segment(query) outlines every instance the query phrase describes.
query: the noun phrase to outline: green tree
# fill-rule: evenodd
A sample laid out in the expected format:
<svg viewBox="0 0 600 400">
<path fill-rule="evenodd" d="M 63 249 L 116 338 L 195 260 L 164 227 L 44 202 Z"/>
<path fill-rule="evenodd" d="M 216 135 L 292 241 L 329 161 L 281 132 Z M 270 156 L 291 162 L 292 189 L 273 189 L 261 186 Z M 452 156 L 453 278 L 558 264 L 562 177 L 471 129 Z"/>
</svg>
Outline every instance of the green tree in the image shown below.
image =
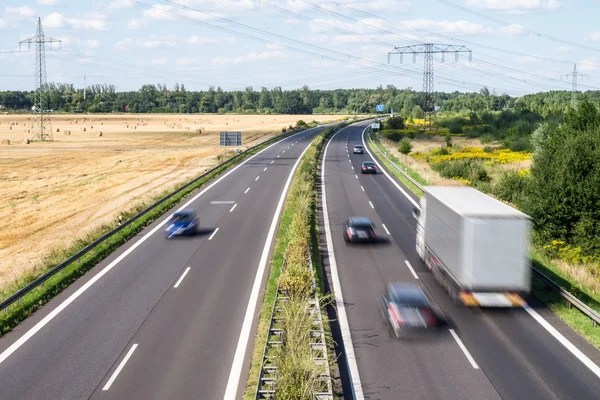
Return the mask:
<svg viewBox="0 0 600 400">
<path fill-rule="evenodd" d="M 420 106 L 416 105 L 415 105 L 412 110 L 412 117 L 415 119 L 420 119 L 424 118 L 425 114 L 423 110 Z"/>
<path fill-rule="evenodd" d="M 412 151 L 412 145 L 411 141 L 407 138 L 403 138 L 400 142 L 398 150 L 401 153 L 407 155 Z"/>
</svg>

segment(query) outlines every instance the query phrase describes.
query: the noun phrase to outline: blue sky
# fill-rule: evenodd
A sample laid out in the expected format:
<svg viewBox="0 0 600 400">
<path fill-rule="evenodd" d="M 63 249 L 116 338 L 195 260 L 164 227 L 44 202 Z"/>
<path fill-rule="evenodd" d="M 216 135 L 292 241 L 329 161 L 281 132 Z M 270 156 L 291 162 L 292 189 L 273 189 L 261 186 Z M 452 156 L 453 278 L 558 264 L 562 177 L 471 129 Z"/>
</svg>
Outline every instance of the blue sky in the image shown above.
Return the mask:
<svg viewBox="0 0 600 400">
<path fill-rule="evenodd" d="M 572 71 L 574 62 L 586 77 L 580 79 L 580 89 L 600 89 L 600 25 L 596 23 L 600 10 L 600 2 L 589 0 L 237 0 L 2 0 L 0 7 L 0 90 L 24 90 L 33 88 L 34 53 L 28 52 L 16 53 L 19 41 L 35 34 L 37 18 L 42 17 L 45 35 L 62 40 L 61 47 L 46 48 L 48 81 L 72 83 L 81 88 L 86 74 L 88 84 L 107 83 L 116 85 L 118 90 L 134 90 L 147 83 L 184 84 L 189 89 L 202 90 L 211 85 L 229 89 L 255 88 L 281 86 L 285 89 L 298 88 L 305 84 L 314 89 L 373 87 L 390 84 L 422 90 L 422 58 L 405 57 L 402 65 L 397 55 L 387 64 L 387 53 L 395 46 L 413 45 L 422 42 L 465 45 L 473 51 L 473 61 L 461 56 L 457 64 L 450 55 L 443 64 L 436 56 L 435 89 L 447 91 L 477 91 L 485 85 L 497 92 L 516 96 L 539 91 L 570 89 L 570 81 L 560 76 Z"/>
</svg>

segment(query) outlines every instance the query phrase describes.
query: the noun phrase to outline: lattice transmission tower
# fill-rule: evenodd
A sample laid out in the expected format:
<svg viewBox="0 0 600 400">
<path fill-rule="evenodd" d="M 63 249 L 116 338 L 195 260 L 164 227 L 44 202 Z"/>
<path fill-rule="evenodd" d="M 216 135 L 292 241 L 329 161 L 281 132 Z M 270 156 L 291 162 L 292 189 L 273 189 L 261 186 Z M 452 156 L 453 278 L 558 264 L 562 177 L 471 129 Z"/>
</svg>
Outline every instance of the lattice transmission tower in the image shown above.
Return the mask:
<svg viewBox="0 0 600 400">
<path fill-rule="evenodd" d="M 45 36 L 42 27 L 41 18 L 38 18 L 38 22 L 36 35 L 30 38 L 24 40 L 19 43 L 20 49 L 22 44 L 27 44 L 29 49 L 31 49 L 31 44 L 35 44 L 35 98 L 33 110 L 40 117 L 34 119 L 32 140 L 49 141 L 53 141 L 53 135 L 50 118 L 46 115 L 45 111 L 49 108 L 49 99 L 47 93 L 48 88 L 47 85 L 46 68 L 45 53 L 45 43 L 59 43 L 62 41 L 49 37 Z"/>
<path fill-rule="evenodd" d="M 571 104 L 572 108 L 576 108 L 577 104 L 577 94 L 578 78 L 584 78 L 588 76 L 577 72 L 577 68 L 576 64 L 574 64 L 574 68 L 572 73 L 562 75 L 561 77 L 572 78 L 572 89 Z"/>
<path fill-rule="evenodd" d="M 472 52 L 467 47 L 460 45 L 434 44 L 429 43 L 415 45 L 396 47 L 388 53 L 388 63 L 390 63 L 391 56 L 396 54 L 400 55 L 400 61 L 403 62 L 403 55 L 408 54 L 413 54 L 413 62 L 416 62 L 417 54 L 424 54 L 424 63 L 423 90 L 425 97 L 422 108 L 425 113 L 425 121 L 424 126 L 426 130 L 434 131 L 437 130 L 437 124 L 434 85 L 434 63 L 433 54 L 441 54 L 441 61 L 444 62 L 446 53 L 455 54 L 455 62 L 457 62 L 460 53 L 468 53 L 470 62 L 472 59 Z"/>
</svg>

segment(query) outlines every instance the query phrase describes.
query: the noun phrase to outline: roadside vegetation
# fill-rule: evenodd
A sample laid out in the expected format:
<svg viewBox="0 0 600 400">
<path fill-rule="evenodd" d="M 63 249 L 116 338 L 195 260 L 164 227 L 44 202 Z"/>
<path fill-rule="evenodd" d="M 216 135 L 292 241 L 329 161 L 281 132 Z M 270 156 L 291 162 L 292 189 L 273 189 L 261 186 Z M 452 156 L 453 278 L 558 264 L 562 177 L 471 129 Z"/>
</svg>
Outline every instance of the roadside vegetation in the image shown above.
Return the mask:
<svg viewBox="0 0 600 400">
<path fill-rule="evenodd" d="M 146 214 L 105 241 L 57 274 L 50 278 L 41 286 L 33 290 L 23 297 L 19 303 L 15 302 L 4 312 L 0 312 L 0 337 L 5 334 L 83 275 L 122 245 L 196 190 L 225 172 L 229 168 L 256 153 L 280 138 L 273 138 L 235 159 L 223 160 L 223 164 L 185 189 L 170 198 Z M 71 246 L 67 248 L 56 249 L 44 260 L 43 267 L 35 274 L 24 275 L 12 285 L 5 287 L 0 293 L 2 299 L 7 298 L 18 290 L 53 268 L 116 227 L 117 223 L 109 225 L 104 225 L 86 236 L 78 240 Z M 148 202 L 138 204 L 122 214 L 124 222 L 143 210 L 151 204 L 168 195 L 173 190 L 165 190 L 162 194 Z M 287 132 L 289 136 L 303 129 L 298 128 Z"/>
<path fill-rule="evenodd" d="M 318 164 L 323 147 L 331 135 L 343 126 L 327 129 L 313 141 L 300 163 L 294 177 L 287 196 L 277 235 L 276 242 L 264 299 L 262 305 L 250 372 L 244 398 L 248 400 L 254 399 L 263 362 L 263 354 L 268 337 L 273 308 L 278 289 L 286 298 L 276 312 L 281 319 L 276 323 L 276 327 L 282 329 L 281 345 L 269 354 L 277 356 L 272 364 L 277 367 L 275 387 L 276 398 L 287 399 L 312 400 L 314 391 L 323 390 L 324 383 L 318 376 L 323 373 L 323 366 L 315 364 L 310 346 L 313 317 L 309 311 L 308 302 L 314 298 L 313 277 L 316 277 L 317 284 L 316 289 L 320 295 L 321 309 L 325 306 L 327 299 L 323 292 L 320 251 L 318 245 L 318 237 L 316 211 L 317 193 L 316 189 Z M 326 313 L 322 312 L 327 344 L 332 345 Z M 309 253 L 312 258 L 312 265 L 309 264 Z"/>
<path fill-rule="evenodd" d="M 512 142 L 503 141 L 501 137 L 496 140 L 482 140 L 481 147 L 441 145 L 432 151 L 410 153 L 410 157 L 428 164 L 430 168 L 441 176 L 455 180 L 459 184 L 473 186 L 518 208 L 533 218 L 533 238 L 532 261 L 534 266 L 600 313 L 600 200 L 600 112 L 589 100 L 583 99 L 576 110 L 568 109 L 560 125 L 552 121 L 541 122 L 532 126 L 517 121 L 515 126 L 508 128 L 508 132 L 530 132 L 522 136 L 509 134 L 502 137 L 520 137 L 526 139 L 526 145 L 510 148 Z M 542 282 L 534 278 L 533 293 L 560 317 L 596 346 L 600 347 L 600 329 L 592 327 L 591 321 L 576 310 L 568 308 L 566 301 Z M 388 169 L 398 176 L 403 175 L 392 168 Z M 522 168 L 525 161 L 531 166 Z M 518 168 L 510 168 L 511 163 Z"/>
</svg>

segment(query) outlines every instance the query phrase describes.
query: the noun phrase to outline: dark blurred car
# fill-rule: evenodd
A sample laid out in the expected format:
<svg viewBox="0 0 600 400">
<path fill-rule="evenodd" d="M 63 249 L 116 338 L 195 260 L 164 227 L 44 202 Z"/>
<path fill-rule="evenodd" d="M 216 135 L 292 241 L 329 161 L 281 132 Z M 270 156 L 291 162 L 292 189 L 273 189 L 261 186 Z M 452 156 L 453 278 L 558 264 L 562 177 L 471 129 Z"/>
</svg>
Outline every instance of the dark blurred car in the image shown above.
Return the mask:
<svg viewBox="0 0 600 400">
<path fill-rule="evenodd" d="M 347 221 L 345 225 L 344 238 L 347 242 L 377 242 L 377 237 L 375 233 L 373 225 L 368 218 L 358 217 L 350 217 Z"/>
<path fill-rule="evenodd" d="M 370 173 L 376 174 L 377 172 L 376 164 L 374 162 L 370 161 L 366 161 L 362 163 L 361 170 L 361 174 Z"/>
<path fill-rule="evenodd" d="M 198 229 L 199 219 L 195 210 L 188 209 L 175 212 L 168 223 L 165 233 L 166 237 L 170 238 L 174 236 L 185 235 L 191 235 L 196 234 Z"/>
<path fill-rule="evenodd" d="M 445 319 L 437 314 L 432 308 L 429 300 L 425 294 L 418 285 L 410 283 L 389 283 L 387 289 L 387 293 L 380 295 L 380 304 L 382 314 L 388 325 L 394 333 L 397 338 L 421 333 L 429 331 L 437 331 L 446 324 Z"/>
<path fill-rule="evenodd" d="M 364 150 L 362 145 L 355 145 L 353 148 L 353 154 L 364 154 Z"/>
</svg>

